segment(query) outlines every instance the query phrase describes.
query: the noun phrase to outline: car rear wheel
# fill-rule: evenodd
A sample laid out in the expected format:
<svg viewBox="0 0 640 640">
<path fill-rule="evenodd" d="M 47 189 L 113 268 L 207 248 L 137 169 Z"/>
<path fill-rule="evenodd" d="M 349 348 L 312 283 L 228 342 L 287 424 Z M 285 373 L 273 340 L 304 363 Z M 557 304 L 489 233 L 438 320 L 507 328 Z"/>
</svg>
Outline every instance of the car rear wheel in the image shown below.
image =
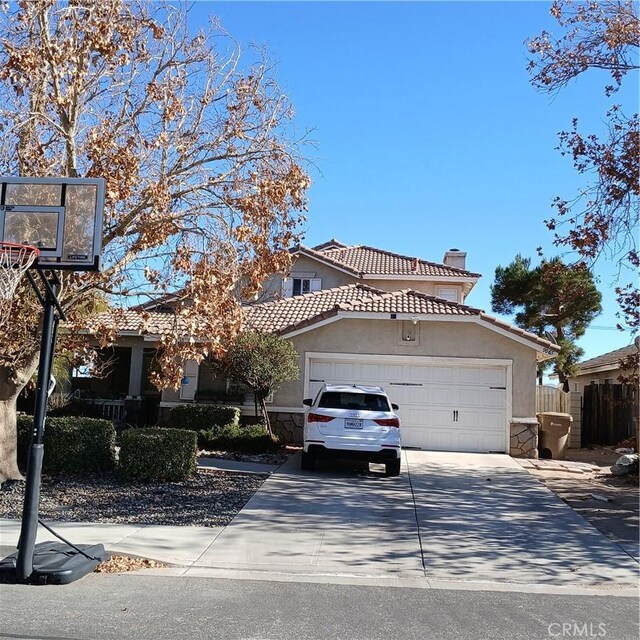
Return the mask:
<svg viewBox="0 0 640 640">
<path fill-rule="evenodd" d="M 302 451 L 301 468 L 304 470 L 315 470 L 316 464 L 316 458 L 314 454 Z"/>
<path fill-rule="evenodd" d="M 399 458 L 391 462 L 385 463 L 385 468 L 386 476 L 392 477 L 393 476 L 398 476 L 400 473 L 401 464 L 401 460 Z"/>
</svg>

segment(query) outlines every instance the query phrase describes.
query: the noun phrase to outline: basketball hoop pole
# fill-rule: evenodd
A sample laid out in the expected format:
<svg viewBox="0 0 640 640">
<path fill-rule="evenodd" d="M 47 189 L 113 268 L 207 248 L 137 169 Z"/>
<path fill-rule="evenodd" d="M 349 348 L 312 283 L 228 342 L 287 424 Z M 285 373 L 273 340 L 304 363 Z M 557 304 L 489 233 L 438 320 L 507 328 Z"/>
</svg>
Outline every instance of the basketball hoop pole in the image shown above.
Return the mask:
<svg viewBox="0 0 640 640">
<path fill-rule="evenodd" d="M 0 560 L 0 575 L 7 573 L 20 582 L 43 584 L 67 584 L 92 572 L 99 563 L 109 559 L 103 545 L 71 544 L 39 519 L 40 484 L 44 453 L 44 438 L 47 402 L 55 384 L 50 385 L 58 325 L 66 317 L 56 295 L 61 283 L 56 271 L 65 270 L 76 272 L 101 270 L 102 234 L 104 209 L 105 183 L 104 178 L 34 177 L 0 176 L 0 326 L 11 320 L 12 305 L 20 279 L 25 273 L 44 310 L 33 427 L 27 467 L 25 494 L 18 550 Z M 62 542 L 35 543 L 39 523 Z M 37 276 L 28 269 L 38 271 Z"/>
<path fill-rule="evenodd" d="M 39 507 L 41 475 L 44 452 L 44 437 L 47 400 L 53 389 L 50 383 L 59 320 L 67 319 L 56 295 L 56 290 L 61 281 L 53 270 L 47 278 L 41 267 L 35 266 L 44 291 L 41 291 L 33 275 L 27 271 L 28 278 L 44 310 L 36 399 L 31 446 L 29 454 L 22 521 L 17 551 L 0 561 L 0 573 L 11 572 L 19 582 L 43 584 L 68 584 L 94 571 L 98 564 L 110 558 L 102 544 L 89 545 L 85 544 L 75 545 L 65 539 L 39 520 Z M 39 523 L 61 540 L 61 543 L 49 542 L 35 543 Z"/>
<path fill-rule="evenodd" d="M 33 558 L 38 524 L 38 520 L 41 474 L 44 449 L 43 443 L 47 403 L 49 395 L 49 382 L 52 369 L 59 319 L 65 319 L 64 313 L 56 297 L 56 286 L 59 282 L 56 275 L 50 282 L 38 268 L 39 275 L 44 287 L 44 295 L 38 290 L 30 273 L 29 278 L 44 307 L 44 315 L 42 331 L 32 438 L 28 461 L 25 495 L 16 569 L 16 577 L 22 582 L 27 581 L 33 573 Z"/>
</svg>

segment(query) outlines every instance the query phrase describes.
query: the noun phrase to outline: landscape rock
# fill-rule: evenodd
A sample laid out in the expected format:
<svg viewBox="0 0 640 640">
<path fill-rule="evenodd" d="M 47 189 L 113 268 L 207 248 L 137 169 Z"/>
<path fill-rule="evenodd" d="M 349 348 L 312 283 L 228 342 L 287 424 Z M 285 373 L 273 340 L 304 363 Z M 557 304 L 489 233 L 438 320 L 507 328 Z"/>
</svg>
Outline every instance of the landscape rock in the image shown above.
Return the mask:
<svg viewBox="0 0 640 640">
<path fill-rule="evenodd" d="M 615 465 L 610 468 L 613 475 L 618 476 L 627 475 L 638 472 L 639 460 L 638 454 L 625 454 L 618 459 Z"/>
</svg>

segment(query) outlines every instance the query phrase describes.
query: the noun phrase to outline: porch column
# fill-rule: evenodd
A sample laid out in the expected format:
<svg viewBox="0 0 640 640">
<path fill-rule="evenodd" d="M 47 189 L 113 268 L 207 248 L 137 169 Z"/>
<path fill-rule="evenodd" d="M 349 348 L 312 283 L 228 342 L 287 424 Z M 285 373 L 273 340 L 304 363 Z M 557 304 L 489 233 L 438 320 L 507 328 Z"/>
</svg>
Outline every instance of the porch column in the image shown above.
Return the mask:
<svg viewBox="0 0 640 640">
<path fill-rule="evenodd" d="M 128 395 L 133 398 L 140 398 L 142 395 L 142 383 L 144 360 L 144 344 L 131 346 L 131 358 Z"/>
</svg>

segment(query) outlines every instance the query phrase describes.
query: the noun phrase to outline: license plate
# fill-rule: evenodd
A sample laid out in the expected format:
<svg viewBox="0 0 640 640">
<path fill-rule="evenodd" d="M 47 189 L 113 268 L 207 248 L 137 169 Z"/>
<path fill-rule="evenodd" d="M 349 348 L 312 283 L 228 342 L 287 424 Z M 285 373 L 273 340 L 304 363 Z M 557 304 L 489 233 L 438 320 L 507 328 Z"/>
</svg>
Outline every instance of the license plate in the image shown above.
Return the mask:
<svg viewBox="0 0 640 640">
<path fill-rule="evenodd" d="M 353 419 L 345 418 L 345 425 L 344 425 L 346 429 L 362 429 L 363 427 L 363 420 L 361 419 Z"/>
</svg>

